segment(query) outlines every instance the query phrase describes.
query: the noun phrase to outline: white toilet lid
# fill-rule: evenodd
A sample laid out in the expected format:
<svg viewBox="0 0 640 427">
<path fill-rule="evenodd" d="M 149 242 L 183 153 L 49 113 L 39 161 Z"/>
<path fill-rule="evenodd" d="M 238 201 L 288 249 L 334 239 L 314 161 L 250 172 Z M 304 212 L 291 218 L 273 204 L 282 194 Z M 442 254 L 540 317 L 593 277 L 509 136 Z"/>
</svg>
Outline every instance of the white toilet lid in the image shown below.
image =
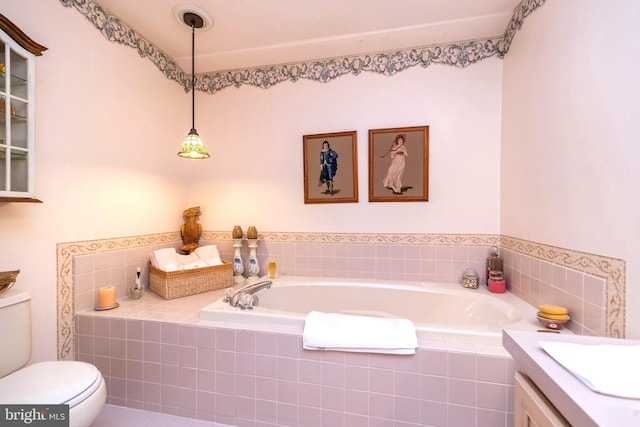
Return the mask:
<svg viewBox="0 0 640 427">
<path fill-rule="evenodd" d="M 98 389 L 103 381 L 100 371 L 93 365 L 85 362 L 73 361 L 53 361 L 35 363 L 6 376 L 0 379 L 0 403 L 7 404 L 68 404 L 71 408 L 84 400 Z"/>
</svg>

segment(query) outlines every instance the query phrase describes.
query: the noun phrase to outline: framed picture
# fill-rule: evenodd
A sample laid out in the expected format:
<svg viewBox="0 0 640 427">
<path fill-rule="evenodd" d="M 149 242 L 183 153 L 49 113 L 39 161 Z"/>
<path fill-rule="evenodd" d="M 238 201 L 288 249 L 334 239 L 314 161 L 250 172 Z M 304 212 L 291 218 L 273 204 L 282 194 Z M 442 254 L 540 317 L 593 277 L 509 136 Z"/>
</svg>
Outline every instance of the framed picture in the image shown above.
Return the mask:
<svg viewBox="0 0 640 427">
<path fill-rule="evenodd" d="M 357 131 L 308 135 L 303 136 L 304 189 L 304 200 L 305 204 L 316 203 L 345 203 L 358 202 L 357 161 Z"/>
<path fill-rule="evenodd" d="M 369 202 L 395 202 L 428 201 L 428 126 L 380 129 L 369 130 Z"/>
</svg>

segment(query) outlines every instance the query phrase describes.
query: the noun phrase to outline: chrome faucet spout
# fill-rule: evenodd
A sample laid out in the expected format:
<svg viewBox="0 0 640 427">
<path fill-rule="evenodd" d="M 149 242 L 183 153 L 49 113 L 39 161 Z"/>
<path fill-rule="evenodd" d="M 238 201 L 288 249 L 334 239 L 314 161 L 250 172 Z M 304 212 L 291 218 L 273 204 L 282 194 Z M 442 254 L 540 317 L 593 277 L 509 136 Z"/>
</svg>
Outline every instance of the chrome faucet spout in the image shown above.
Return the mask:
<svg viewBox="0 0 640 427">
<path fill-rule="evenodd" d="M 243 293 L 247 293 L 251 295 L 253 295 L 261 290 L 270 288 L 273 282 L 271 281 L 262 281 L 260 282 L 248 284 L 243 291 Z"/>
<path fill-rule="evenodd" d="M 233 307 L 237 307 L 241 297 L 244 295 L 254 295 L 264 289 L 270 288 L 273 282 L 271 281 L 260 281 L 262 282 L 251 283 L 243 286 L 228 297 L 227 297 L 226 301 Z"/>
</svg>

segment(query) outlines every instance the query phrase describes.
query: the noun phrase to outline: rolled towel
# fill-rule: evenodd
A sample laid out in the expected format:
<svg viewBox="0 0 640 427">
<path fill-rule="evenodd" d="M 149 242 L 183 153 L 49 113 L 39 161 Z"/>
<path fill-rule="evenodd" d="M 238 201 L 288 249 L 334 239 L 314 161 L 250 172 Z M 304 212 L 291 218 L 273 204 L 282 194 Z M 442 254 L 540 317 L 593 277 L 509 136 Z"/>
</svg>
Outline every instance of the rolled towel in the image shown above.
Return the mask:
<svg viewBox="0 0 640 427">
<path fill-rule="evenodd" d="M 175 248 L 164 248 L 153 251 L 151 255 L 151 264 L 155 267 L 162 270 L 166 271 L 170 271 L 177 270 L 179 264 L 178 259 L 178 255 Z M 168 270 L 168 268 L 172 268 L 174 270 Z"/>
<path fill-rule="evenodd" d="M 312 311 L 307 316 L 303 332 L 303 348 L 311 350 L 328 350 L 352 352 L 361 352 L 395 354 L 414 354 L 417 347 L 417 337 L 413 323 L 409 319 L 391 318 L 382 318 Z"/>
<path fill-rule="evenodd" d="M 198 257 L 201 260 L 208 266 L 212 266 L 219 265 L 223 264 L 218 250 L 216 245 L 208 245 L 202 246 L 197 248 L 194 252 Z"/>
</svg>

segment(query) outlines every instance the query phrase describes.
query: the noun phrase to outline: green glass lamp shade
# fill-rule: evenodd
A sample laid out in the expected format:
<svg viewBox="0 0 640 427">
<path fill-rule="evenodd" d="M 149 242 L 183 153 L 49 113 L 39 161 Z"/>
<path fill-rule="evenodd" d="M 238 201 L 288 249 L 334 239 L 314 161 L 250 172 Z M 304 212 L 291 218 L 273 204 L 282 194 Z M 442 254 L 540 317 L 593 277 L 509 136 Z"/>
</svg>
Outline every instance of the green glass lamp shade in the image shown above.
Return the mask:
<svg viewBox="0 0 640 427">
<path fill-rule="evenodd" d="M 185 158 L 196 159 L 205 159 L 210 157 L 201 139 L 196 130 L 192 128 L 186 137 L 183 142 L 180 150 L 178 156 Z"/>
</svg>

